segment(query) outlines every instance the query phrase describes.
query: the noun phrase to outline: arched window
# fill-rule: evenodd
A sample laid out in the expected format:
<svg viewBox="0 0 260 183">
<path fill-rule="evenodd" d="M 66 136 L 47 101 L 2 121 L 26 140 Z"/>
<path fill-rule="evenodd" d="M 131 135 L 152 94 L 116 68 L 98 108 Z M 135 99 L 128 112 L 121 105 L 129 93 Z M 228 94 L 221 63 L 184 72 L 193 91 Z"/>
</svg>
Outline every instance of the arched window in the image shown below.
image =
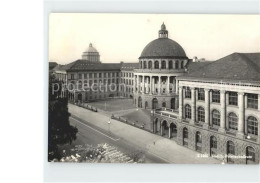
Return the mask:
<svg viewBox="0 0 260 183">
<path fill-rule="evenodd" d="M 203 107 L 199 107 L 198 110 L 198 121 L 201 122 L 205 122 L 205 111 Z"/>
<path fill-rule="evenodd" d="M 202 150 L 201 146 L 202 140 L 201 134 L 198 130 L 196 133 L 196 150 L 200 152 Z"/>
<path fill-rule="evenodd" d="M 143 61 L 143 69 L 146 69 L 147 68 L 146 61 Z"/>
<path fill-rule="evenodd" d="M 183 144 L 184 146 L 188 146 L 188 130 L 185 126 L 183 129 Z"/>
<path fill-rule="evenodd" d="M 179 61 L 177 59 L 175 62 L 175 69 L 179 69 Z"/>
<path fill-rule="evenodd" d="M 246 148 L 246 162 L 247 164 L 254 163 L 255 163 L 255 151 L 253 147 L 249 146 Z"/>
<path fill-rule="evenodd" d="M 185 118 L 190 119 L 191 119 L 191 106 L 187 104 L 185 107 Z"/>
<path fill-rule="evenodd" d="M 171 59 L 168 63 L 169 67 L 169 69 L 173 69 L 173 63 Z"/>
<path fill-rule="evenodd" d="M 217 138 L 215 136 L 211 136 L 210 139 L 210 154 L 213 155 L 217 154 Z"/>
<path fill-rule="evenodd" d="M 228 115 L 228 125 L 229 129 L 236 130 L 237 130 L 238 124 L 238 119 L 236 114 L 232 112 Z"/>
<path fill-rule="evenodd" d="M 249 116 L 247 120 L 247 126 L 248 134 L 254 135 L 258 135 L 258 122 L 256 118 L 252 116 Z"/>
<path fill-rule="evenodd" d="M 152 61 L 149 61 L 148 64 L 148 68 L 151 69 L 152 69 Z"/>
<path fill-rule="evenodd" d="M 166 102 L 163 102 L 162 105 L 162 107 L 166 107 Z"/>
<path fill-rule="evenodd" d="M 234 162 L 232 158 L 228 156 L 232 155 L 235 155 L 235 146 L 233 142 L 232 141 L 228 141 L 227 144 L 227 155 L 228 155 L 227 161 L 233 163 Z"/>
<path fill-rule="evenodd" d="M 182 60 L 181 63 L 181 70 L 184 66 L 184 64 Z"/>
<path fill-rule="evenodd" d="M 166 69 L 166 63 L 167 62 L 163 61 L 161 63 L 161 69 Z"/>
<path fill-rule="evenodd" d="M 154 67 L 155 69 L 159 69 L 159 61 L 155 61 L 154 63 Z"/>
<path fill-rule="evenodd" d="M 216 110 L 213 110 L 212 113 L 212 124 L 216 126 L 220 126 L 220 112 Z"/>
</svg>

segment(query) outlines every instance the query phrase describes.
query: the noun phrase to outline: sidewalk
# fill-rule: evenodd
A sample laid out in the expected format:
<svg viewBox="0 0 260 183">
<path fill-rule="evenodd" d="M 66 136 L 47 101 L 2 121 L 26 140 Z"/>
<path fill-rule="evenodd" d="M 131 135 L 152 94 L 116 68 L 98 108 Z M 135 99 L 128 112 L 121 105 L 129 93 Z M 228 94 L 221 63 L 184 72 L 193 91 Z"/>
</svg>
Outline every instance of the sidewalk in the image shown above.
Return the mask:
<svg viewBox="0 0 260 183">
<path fill-rule="evenodd" d="M 196 163 L 197 164 L 220 164 L 220 161 L 212 158 L 199 158 L 196 156 L 200 153 L 194 151 L 178 145 L 175 141 L 156 135 L 124 123 L 115 120 L 111 120 L 110 127 L 110 131 L 115 135 L 120 138 L 125 140 L 139 147 L 146 149 L 146 151 L 154 155 L 162 158 L 167 160 L 171 163 L 192 164 Z M 99 112 L 93 112 L 77 106 L 69 104 L 69 112 L 74 115 L 104 130 L 108 130 L 108 122 L 110 118 L 106 115 Z"/>
</svg>

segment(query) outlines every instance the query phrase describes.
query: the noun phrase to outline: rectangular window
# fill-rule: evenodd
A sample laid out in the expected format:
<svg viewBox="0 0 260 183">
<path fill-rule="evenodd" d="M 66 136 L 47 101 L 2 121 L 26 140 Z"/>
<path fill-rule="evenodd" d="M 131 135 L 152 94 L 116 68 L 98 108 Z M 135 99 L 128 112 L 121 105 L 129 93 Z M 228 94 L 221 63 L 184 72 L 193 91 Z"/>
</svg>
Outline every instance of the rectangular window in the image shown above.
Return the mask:
<svg viewBox="0 0 260 183">
<path fill-rule="evenodd" d="M 212 102 L 219 103 L 220 103 L 220 91 L 217 91 L 213 90 L 212 93 Z"/>
<path fill-rule="evenodd" d="M 87 79 L 87 73 L 84 73 L 84 79 Z"/>
<path fill-rule="evenodd" d="M 74 74 L 71 74 L 71 79 L 74 79 Z"/>
<path fill-rule="evenodd" d="M 185 98 L 191 98 L 191 91 L 189 87 L 186 87 L 185 92 Z"/>
<path fill-rule="evenodd" d="M 247 94 L 247 107 L 249 108 L 258 109 L 258 95 L 256 94 Z"/>
<path fill-rule="evenodd" d="M 236 92 L 229 92 L 229 105 L 236 105 L 237 107 L 238 101 L 238 97 Z"/>
<path fill-rule="evenodd" d="M 82 74 L 78 74 L 80 80 L 81 78 L 82 80 Z"/>
<path fill-rule="evenodd" d="M 89 77 L 92 78 L 92 73 L 89 73 Z"/>
<path fill-rule="evenodd" d="M 99 77 L 102 77 L 102 73 L 99 73 Z"/>
<path fill-rule="evenodd" d="M 94 73 L 94 78 L 96 78 L 97 77 L 97 73 Z"/>
<path fill-rule="evenodd" d="M 200 100 L 204 101 L 205 99 L 205 93 L 203 88 L 199 88 L 198 91 L 198 100 Z"/>
</svg>

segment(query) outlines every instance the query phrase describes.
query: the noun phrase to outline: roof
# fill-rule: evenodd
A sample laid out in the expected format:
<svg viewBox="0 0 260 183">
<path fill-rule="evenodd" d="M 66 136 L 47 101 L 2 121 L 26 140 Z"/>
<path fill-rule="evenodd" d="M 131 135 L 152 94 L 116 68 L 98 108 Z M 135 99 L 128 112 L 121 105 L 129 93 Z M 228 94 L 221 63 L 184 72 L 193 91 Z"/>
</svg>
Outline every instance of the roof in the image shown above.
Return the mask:
<svg viewBox="0 0 260 183">
<path fill-rule="evenodd" d="M 139 63 L 138 62 L 135 62 L 131 63 L 122 63 L 121 66 L 121 70 L 131 70 L 139 68 Z"/>
<path fill-rule="evenodd" d="M 181 78 L 185 79 L 189 78 L 193 78 L 205 80 L 224 80 L 222 81 L 228 80 L 244 82 L 260 82 L 260 53 L 234 53 L 215 61 L 205 64 L 205 62 L 201 62 L 202 66 L 198 68 L 197 66 L 191 66 L 192 69 L 186 74 L 185 75 L 180 77 Z"/>
<path fill-rule="evenodd" d="M 58 64 L 55 62 L 49 62 L 49 70 L 51 70 L 57 66 Z"/>
<path fill-rule="evenodd" d="M 90 62 L 86 60 L 77 60 L 67 65 L 67 71 L 98 71 L 117 70 L 119 71 L 121 67 L 121 64 L 119 63 L 96 63 Z"/>
<path fill-rule="evenodd" d="M 138 58 L 187 58 L 186 54 L 183 48 L 176 42 L 170 39 L 166 38 L 159 38 L 150 42 L 143 50 L 140 57 Z"/>
<path fill-rule="evenodd" d="M 190 73 L 195 71 L 211 63 L 210 61 L 202 62 L 194 62 L 190 61 L 186 67 L 187 67 L 187 73 Z"/>
</svg>

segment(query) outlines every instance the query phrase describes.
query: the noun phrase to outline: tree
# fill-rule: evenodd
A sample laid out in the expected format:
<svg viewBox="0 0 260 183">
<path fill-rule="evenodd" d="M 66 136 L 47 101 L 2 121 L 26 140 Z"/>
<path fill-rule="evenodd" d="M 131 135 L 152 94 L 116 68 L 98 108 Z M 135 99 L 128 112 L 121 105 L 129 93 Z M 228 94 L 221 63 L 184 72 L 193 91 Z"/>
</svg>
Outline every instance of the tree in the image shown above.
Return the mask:
<svg viewBox="0 0 260 183">
<path fill-rule="evenodd" d="M 68 143 L 72 143 L 72 141 L 76 139 L 76 135 L 78 131 L 78 129 L 77 128 L 70 125 L 69 120 L 70 113 L 68 111 L 68 99 L 66 98 L 60 98 L 62 82 L 57 80 L 53 75 L 49 75 L 49 93 L 48 114 L 48 160 L 50 161 L 56 158 L 60 160 L 61 156 L 58 151 L 58 145 L 62 145 Z"/>
</svg>

